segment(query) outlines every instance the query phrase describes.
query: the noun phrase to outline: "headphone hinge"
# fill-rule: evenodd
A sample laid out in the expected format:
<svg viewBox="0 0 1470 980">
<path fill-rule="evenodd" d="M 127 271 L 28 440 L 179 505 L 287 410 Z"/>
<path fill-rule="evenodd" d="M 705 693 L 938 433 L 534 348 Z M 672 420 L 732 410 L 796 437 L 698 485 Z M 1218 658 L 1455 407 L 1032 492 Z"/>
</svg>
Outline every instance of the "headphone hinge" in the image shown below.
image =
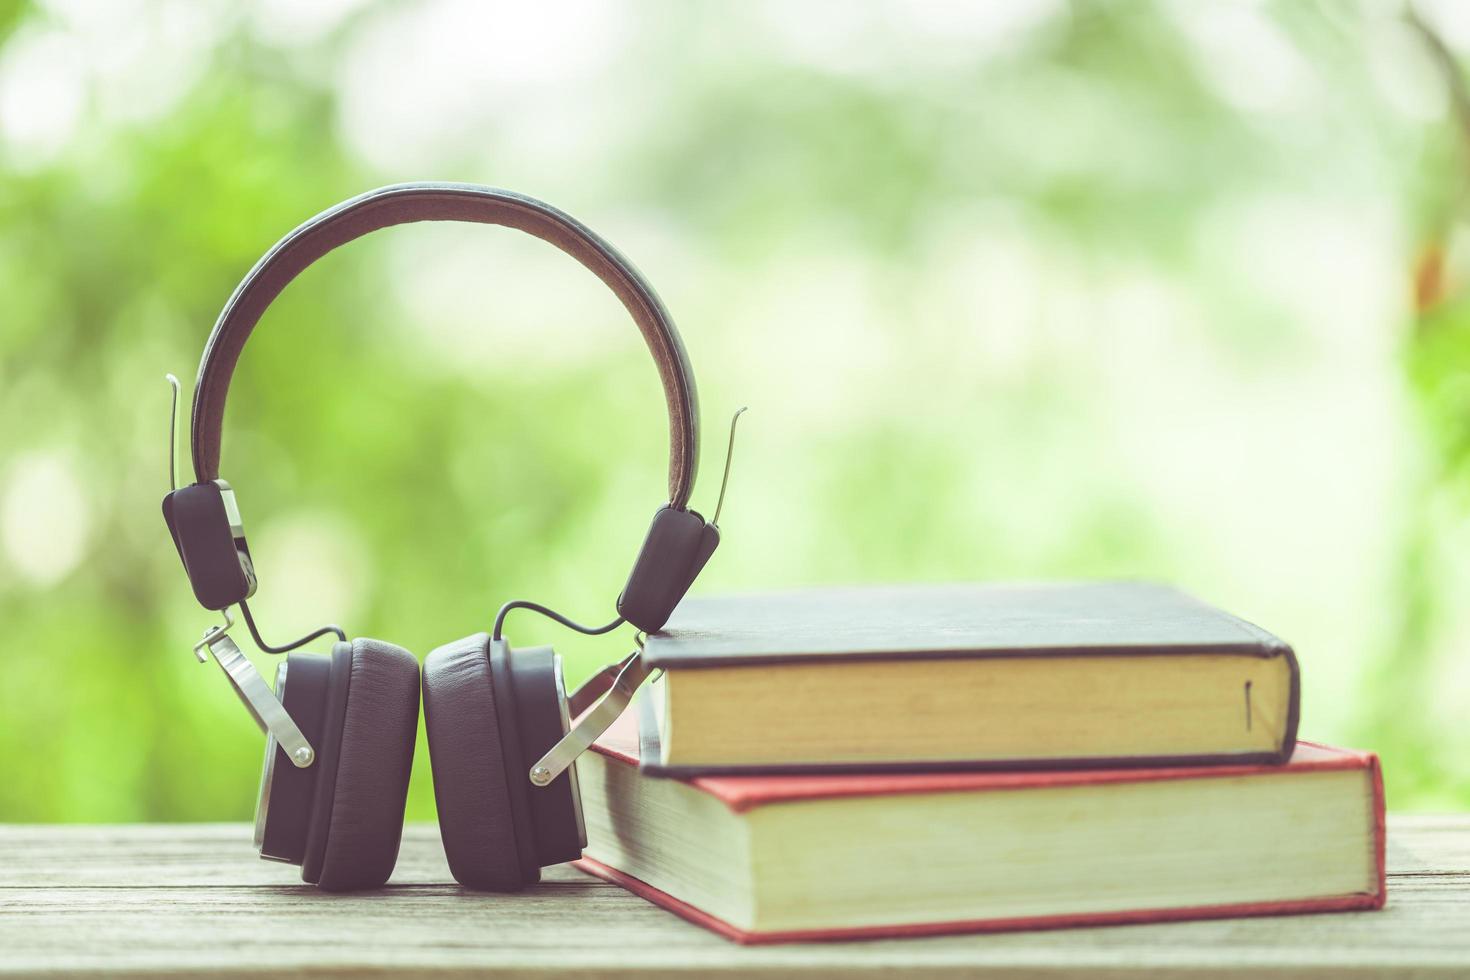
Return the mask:
<svg viewBox="0 0 1470 980">
<path fill-rule="evenodd" d="M 661 629 L 718 546 L 720 539 L 719 529 L 696 512 L 676 509 L 666 505 L 656 513 L 617 604 L 618 613 L 642 632 L 651 633 Z"/>
<path fill-rule="evenodd" d="M 172 491 L 163 499 L 162 512 L 197 600 L 206 609 L 223 610 L 255 595 L 257 582 L 234 492 L 226 481 L 198 482 Z"/>
</svg>

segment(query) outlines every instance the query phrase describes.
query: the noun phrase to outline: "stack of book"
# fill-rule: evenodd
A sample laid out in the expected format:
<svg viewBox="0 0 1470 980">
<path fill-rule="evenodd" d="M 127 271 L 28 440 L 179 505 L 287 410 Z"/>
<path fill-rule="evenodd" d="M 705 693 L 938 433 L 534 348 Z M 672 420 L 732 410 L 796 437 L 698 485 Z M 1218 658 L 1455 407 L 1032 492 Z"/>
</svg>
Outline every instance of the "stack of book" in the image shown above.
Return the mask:
<svg viewBox="0 0 1470 980">
<path fill-rule="evenodd" d="M 1384 903 L 1383 794 L 1378 760 L 1371 754 L 1296 741 L 1301 677 L 1291 648 L 1262 629 L 1166 587 L 1138 583 L 831 590 L 687 600 L 663 632 L 648 638 L 644 656 L 664 674 L 578 765 L 589 841 L 580 867 L 739 942 L 853 938 L 1372 908 Z"/>
</svg>

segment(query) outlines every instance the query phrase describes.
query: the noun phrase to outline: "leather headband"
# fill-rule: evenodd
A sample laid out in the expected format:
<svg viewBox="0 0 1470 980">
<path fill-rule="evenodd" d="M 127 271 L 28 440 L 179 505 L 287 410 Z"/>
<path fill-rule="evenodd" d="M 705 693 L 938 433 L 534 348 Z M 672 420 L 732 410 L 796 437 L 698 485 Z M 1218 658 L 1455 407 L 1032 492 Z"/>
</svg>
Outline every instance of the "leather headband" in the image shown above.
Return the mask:
<svg viewBox="0 0 1470 980">
<path fill-rule="evenodd" d="M 653 288 L 619 251 L 580 222 L 544 202 L 517 193 L 479 185 L 455 183 L 406 183 L 383 187 L 349 200 L 315 216 L 284 237 L 261 258 L 234 291 L 214 327 L 201 360 L 193 402 L 191 450 L 197 480 L 204 482 L 218 479 L 224 409 L 230 380 L 244 345 L 265 310 L 295 277 L 331 250 L 379 229 L 420 221 L 457 221 L 499 225 L 519 229 L 561 249 L 599 277 L 617 296 L 637 324 L 656 363 L 665 394 L 670 432 L 668 488 L 671 507 L 686 508 L 698 466 L 698 408 L 694 377 L 679 334 Z"/>
</svg>

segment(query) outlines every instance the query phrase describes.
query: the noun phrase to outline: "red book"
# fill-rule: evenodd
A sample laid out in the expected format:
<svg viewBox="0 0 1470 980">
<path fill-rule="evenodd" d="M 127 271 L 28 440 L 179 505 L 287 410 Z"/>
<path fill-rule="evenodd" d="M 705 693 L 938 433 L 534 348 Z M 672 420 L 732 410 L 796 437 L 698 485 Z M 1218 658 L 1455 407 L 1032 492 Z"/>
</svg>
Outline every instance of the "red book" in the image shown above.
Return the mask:
<svg viewBox="0 0 1470 980">
<path fill-rule="evenodd" d="M 1380 908 L 1385 901 L 1383 791 L 1377 756 L 1301 741 L 1288 764 L 1000 773 L 957 772 L 659 778 L 638 772 L 638 727 L 630 711 L 578 765 L 589 843 L 577 866 L 734 941 L 748 943 L 893 937 Z"/>
</svg>

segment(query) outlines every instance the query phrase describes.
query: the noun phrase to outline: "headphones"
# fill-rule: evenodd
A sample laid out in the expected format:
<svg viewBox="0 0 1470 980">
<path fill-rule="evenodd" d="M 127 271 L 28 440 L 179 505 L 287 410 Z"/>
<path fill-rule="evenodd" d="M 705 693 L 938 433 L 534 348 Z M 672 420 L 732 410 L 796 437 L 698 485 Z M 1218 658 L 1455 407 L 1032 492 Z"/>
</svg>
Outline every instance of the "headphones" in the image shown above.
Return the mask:
<svg viewBox="0 0 1470 980">
<path fill-rule="evenodd" d="M 579 857 L 586 838 L 573 762 L 624 708 L 649 672 L 638 649 L 567 695 L 559 656 L 549 647 L 513 649 L 501 633 L 507 613 L 518 608 L 536 611 L 580 632 L 598 635 L 630 622 L 642 634 L 660 629 L 719 544 L 718 524 L 687 508 L 698 462 L 698 408 L 693 372 L 674 324 L 650 284 L 613 246 L 567 214 L 529 196 L 467 183 L 411 183 L 379 188 L 335 206 L 297 227 L 261 257 L 229 298 L 205 346 L 194 391 L 190 443 L 196 483 L 178 488 L 173 462 L 162 512 L 199 605 L 225 615 L 194 647 L 198 660 L 214 659 L 267 737 L 254 841 L 262 857 L 301 866 L 303 879 L 333 891 L 380 887 L 397 861 L 421 692 L 441 833 L 451 872 L 460 883 L 480 890 L 513 891 L 539 880 L 540 868 Z M 333 249 L 379 229 L 419 221 L 475 222 L 516 228 L 558 247 L 601 278 L 632 315 L 658 367 L 669 418 L 668 502 L 657 510 L 608 625 L 587 628 L 537 603 L 515 600 L 501 608 L 491 629 L 434 649 L 421 669 L 412 653 L 382 640 L 347 637 L 339 627 L 329 625 L 281 647 L 263 642 L 247 603 L 258 583 L 233 490 L 220 476 L 221 432 L 229 383 L 247 338 L 269 305 L 299 273 Z M 286 653 L 272 689 L 229 636 L 237 605 L 254 640 L 265 653 Z M 338 638 L 329 654 L 289 652 L 328 633 Z"/>
</svg>

